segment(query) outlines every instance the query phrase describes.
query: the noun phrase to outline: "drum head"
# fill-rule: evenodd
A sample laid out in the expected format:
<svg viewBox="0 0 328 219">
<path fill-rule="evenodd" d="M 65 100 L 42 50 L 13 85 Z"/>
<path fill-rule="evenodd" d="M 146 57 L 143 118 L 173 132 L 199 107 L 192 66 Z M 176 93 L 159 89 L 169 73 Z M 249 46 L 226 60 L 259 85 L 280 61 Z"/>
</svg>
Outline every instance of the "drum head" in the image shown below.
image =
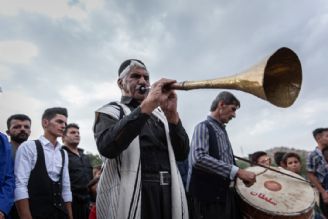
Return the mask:
<svg viewBox="0 0 328 219">
<path fill-rule="evenodd" d="M 296 179 L 256 166 L 247 168 L 246 170 L 253 172 L 257 175 L 255 184 L 250 187 L 246 187 L 240 179 L 237 179 L 236 188 L 237 192 L 243 201 L 254 208 L 271 215 L 292 216 L 299 215 L 308 212 L 314 207 L 315 201 L 315 194 L 313 188 L 306 182 Z M 302 177 L 285 169 L 272 167 L 278 170 L 302 179 Z"/>
</svg>

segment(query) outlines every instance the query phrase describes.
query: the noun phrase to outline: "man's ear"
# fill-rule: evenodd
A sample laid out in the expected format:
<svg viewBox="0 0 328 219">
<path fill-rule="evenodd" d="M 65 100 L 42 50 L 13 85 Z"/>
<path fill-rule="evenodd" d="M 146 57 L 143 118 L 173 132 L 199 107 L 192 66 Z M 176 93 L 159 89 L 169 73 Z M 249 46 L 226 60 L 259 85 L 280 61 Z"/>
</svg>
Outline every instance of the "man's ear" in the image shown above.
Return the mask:
<svg viewBox="0 0 328 219">
<path fill-rule="evenodd" d="M 47 119 L 42 119 L 42 127 L 45 128 L 48 126 L 49 122 Z"/>
<path fill-rule="evenodd" d="M 123 83 L 122 79 L 118 79 L 117 82 L 118 85 L 120 89 L 123 89 L 123 86 L 122 81 Z"/>
<path fill-rule="evenodd" d="M 222 99 L 220 102 L 219 100 L 218 107 L 221 108 L 222 108 L 226 105 Z"/>
<path fill-rule="evenodd" d="M 318 134 L 317 134 L 316 138 L 315 138 L 318 143 L 321 139 L 322 135 L 322 133 Z"/>
<path fill-rule="evenodd" d="M 8 129 L 6 132 L 6 133 L 9 137 L 10 135 L 10 133 Z"/>
</svg>

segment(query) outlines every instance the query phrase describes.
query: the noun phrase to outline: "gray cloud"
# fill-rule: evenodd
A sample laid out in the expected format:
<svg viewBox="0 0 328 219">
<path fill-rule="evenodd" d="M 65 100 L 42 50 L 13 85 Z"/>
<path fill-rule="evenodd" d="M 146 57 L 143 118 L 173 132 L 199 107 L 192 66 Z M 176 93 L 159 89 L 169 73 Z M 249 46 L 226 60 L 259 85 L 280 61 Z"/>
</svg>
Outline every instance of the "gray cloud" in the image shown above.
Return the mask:
<svg viewBox="0 0 328 219">
<path fill-rule="evenodd" d="M 316 126 L 326 126 L 327 120 L 323 115 L 327 114 L 326 99 L 326 83 L 327 79 L 325 59 L 327 55 L 328 47 L 326 43 L 328 16 L 328 3 L 322 0 L 313 2 L 288 0 L 247 2 L 239 0 L 223 2 L 209 0 L 201 1 L 162 1 L 156 2 L 144 0 L 142 1 L 105 1 L 102 7 L 87 11 L 88 18 L 78 19 L 67 16 L 55 18 L 44 13 L 40 13 L 25 11 L 13 16 L 0 15 L 0 41 L 21 40 L 34 44 L 38 49 L 38 56 L 33 58 L 28 64 L 3 63 L 0 59 L 0 68 L 7 76 L 0 82 L 4 92 L 0 97 L 6 99 L 6 104 L 1 101 L 0 108 L 6 110 L 1 115 L 1 123 L 12 113 L 13 109 L 22 107 L 16 102 L 22 102 L 19 95 L 13 99 L 7 98 L 14 91 L 21 94 L 21 98 L 28 99 L 27 103 L 39 103 L 38 108 L 26 106 L 26 114 L 34 115 L 33 119 L 37 121 L 44 108 L 59 105 L 66 106 L 70 112 L 70 119 L 81 124 L 82 146 L 95 153 L 96 149 L 92 135 L 93 111 L 111 100 L 120 98 L 115 89 L 118 65 L 126 58 L 134 57 L 144 60 L 150 71 L 152 81 L 164 77 L 173 78 L 179 81 L 208 79 L 225 76 L 241 72 L 282 46 L 289 46 L 299 55 L 303 69 L 303 85 L 298 99 L 292 107 L 285 109 L 280 109 L 251 95 L 238 91 L 234 91 L 243 104 L 235 120 L 227 125 L 236 153 L 241 153 L 240 146 L 245 154 L 267 147 L 283 145 L 311 149 L 314 143 L 310 133 Z M 194 125 L 206 117 L 210 103 L 219 90 L 200 90 L 198 91 L 178 91 L 180 115 L 188 133 L 192 135 Z M 83 4 L 76 0 L 68 2 L 70 6 L 78 7 Z M 0 130 L 5 131 L 4 125 L 0 124 Z M 10 109 L 4 105 L 11 105 Z M 39 122 L 32 123 L 37 126 Z"/>
</svg>

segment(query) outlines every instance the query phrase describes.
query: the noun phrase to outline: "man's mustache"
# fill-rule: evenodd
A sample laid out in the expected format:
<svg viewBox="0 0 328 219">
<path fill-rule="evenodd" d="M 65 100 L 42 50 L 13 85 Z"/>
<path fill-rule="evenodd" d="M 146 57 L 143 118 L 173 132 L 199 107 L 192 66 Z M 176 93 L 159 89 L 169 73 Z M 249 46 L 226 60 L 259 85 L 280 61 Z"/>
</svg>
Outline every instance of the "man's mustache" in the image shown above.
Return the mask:
<svg viewBox="0 0 328 219">
<path fill-rule="evenodd" d="M 28 133 L 26 131 L 22 131 L 17 135 L 22 136 L 28 136 Z"/>
</svg>

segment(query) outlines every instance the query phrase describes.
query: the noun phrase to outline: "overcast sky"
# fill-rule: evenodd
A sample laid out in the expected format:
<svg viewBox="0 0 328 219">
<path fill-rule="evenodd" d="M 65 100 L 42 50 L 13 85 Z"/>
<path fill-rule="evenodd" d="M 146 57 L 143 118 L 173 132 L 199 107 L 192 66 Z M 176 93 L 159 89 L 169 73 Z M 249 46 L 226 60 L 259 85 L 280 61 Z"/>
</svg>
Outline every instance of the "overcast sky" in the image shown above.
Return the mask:
<svg viewBox="0 0 328 219">
<path fill-rule="evenodd" d="M 290 108 L 279 108 L 250 94 L 239 91 L 231 91 L 241 100 L 241 107 L 237 112 L 237 117 L 226 126 L 236 155 L 243 155 L 277 146 L 283 146 L 311 150 L 316 146 L 311 133 L 314 128 L 328 126 L 327 80 L 328 32 L 328 0 L 276 0 L 272 1 L 254 0 L 245 1 L 241 0 L 221 1 L 215 0 L 168 0 L 162 1 L 140 0 L 131 1 L 79 0 L 0 0 L 0 85 L 3 91 L 0 95 L 0 131 L 6 132 L 6 120 L 11 114 L 22 113 L 29 115 L 32 120 L 32 140 L 42 135 L 41 118 L 44 109 L 56 106 L 66 107 L 69 112 L 68 122 L 78 123 L 81 128 L 81 147 L 93 153 L 97 153 L 92 130 L 95 110 L 108 102 L 120 99 L 120 91 L 116 84 L 118 68 L 122 61 L 128 58 L 137 58 L 143 60 L 148 68 L 152 82 L 164 77 L 180 81 L 209 79 L 236 74 L 255 64 L 281 47 L 289 47 L 297 53 L 302 63 L 303 75 L 302 89 L 296 102 Z M 221 90 L 208 90 L 177 91 L 179 100 L 178 107 L 182 121 L 191 139 L 194 126 L 206 118 L 211 102 Z"/>
</svg>

